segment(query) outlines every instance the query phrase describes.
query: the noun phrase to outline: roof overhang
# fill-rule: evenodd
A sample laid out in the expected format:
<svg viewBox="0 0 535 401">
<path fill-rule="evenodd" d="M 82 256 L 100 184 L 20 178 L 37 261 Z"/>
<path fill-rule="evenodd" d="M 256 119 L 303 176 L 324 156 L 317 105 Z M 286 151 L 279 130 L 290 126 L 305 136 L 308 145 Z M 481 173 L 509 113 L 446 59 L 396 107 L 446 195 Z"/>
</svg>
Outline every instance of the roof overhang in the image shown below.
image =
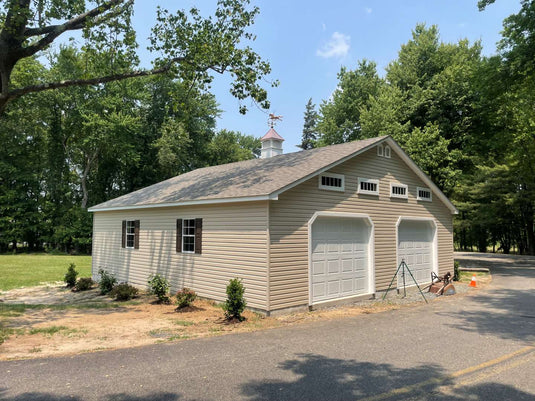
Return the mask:
<svg viewBox="0 0 535 401">
<path fill-rule="evenodd" d="M 92 207 L 87 210 L 90 212 L 116 211 L 121 210 L 132 210 L 154 208 L 174 207 L 183 206 L 214 204 L 234 203 L 260 201 L 275 200 L 279 199 L 277 195 L 261 195 L 263 196 L 242 197 L 230 198 L 208 199 L 176 202 L 152 204 L 134 205 L 103 207 L 104 208 Z"/>
</svg>

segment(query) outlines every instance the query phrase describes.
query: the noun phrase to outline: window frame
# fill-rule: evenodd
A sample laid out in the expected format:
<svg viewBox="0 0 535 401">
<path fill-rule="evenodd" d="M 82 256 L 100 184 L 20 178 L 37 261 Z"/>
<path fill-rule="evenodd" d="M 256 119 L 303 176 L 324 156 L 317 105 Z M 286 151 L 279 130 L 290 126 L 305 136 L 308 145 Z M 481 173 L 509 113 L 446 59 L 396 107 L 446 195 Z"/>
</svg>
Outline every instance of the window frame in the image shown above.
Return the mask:
<svg viewBox="0 0 535 401">
<path fill-rule="evenodd" d="M 432 192 L 430 188 L 424 187 L 417 187 L 416 196 L 417 194 L 417 200 L 419 201 L 423 201 L 432 202 Z M 427 198 L 420 197 L 420 193 L 421 189 L 423 191 L 428 191 L 430 196 Z"/>
<path fill-rule="evenodd" d="M 125 244 L 124 248 L 127 249 L 135 249 L 136 230 L 135 225 L 136 227 L 136 220 L 124 220 L 126 221 L 125 232 Z M 132 246 L 128 246 L 129 242 L 129 237 L 131 238 Z M 129 232 L 129 226 L 131 226 L 132 232 Z"/>
<path fill-rule="evenodd" d="M 384 148 L 383 144 L 379 144 L 378 146 L 377 144 L 377 156 L 382 157 L 384 157 Z"/>
<path fill-rule="evenodd" d="M 372 179 L 360 177 L 358 177 L 358 182 L 357 193 L 361 194 L 379 196 L 380 189 L 379 186 L 379 180 L 377 179 Z M 371 183 L 376 184 L 377 188 L 377 190 L 376 191 L 364 190 L 361 188 L 361 183 Z"/>
<path fill-rule="evenodd" d="M 387 158 L 391 158 L 392 151 L 390 146 L 389 145 L 385 145 L 383 151 L 383 157 Z M 388 149 L 388 153 L 387 155 L 387 151 Z"/>
<path fill-rule="evenodd" d="M 391 198 L 408 199 L 408 185 L 399 183 L 391 182 L 390 185 L 390 196 Z M 395 194 L 394 195 L 393 188 L 396 187 L 405 188 L 405 195 Z"/>
<path fill-rule="evenodd" d="M 323 173 L 318 176 L 319 189 L 333 191 L 344 192 L 345 190 L 345 177 L 343 174 L 327 173 Z M 341 181 L 341 187 L 331 186 L 322 184 L 322 177 L 333 178 L 342 180 Z"/>
<path fill-rule="evenodd" d="M 182 218 L 182 223 L 181 244 L 181 253 L 194 254 L 195 252 L 195 233 L 196 227 L 195 218 Z M 184 247 L 184 243 L 185 237 L 192 238 L 193 238 L 193 250 L 185 250 Z M 185 232 L 186 226 L 185 222 L 188 221 L 193 221 L 193 234 L 186 234 Z M 190 226 L 186 228 L 191 228 L 191 226 Z"/>
</svg>

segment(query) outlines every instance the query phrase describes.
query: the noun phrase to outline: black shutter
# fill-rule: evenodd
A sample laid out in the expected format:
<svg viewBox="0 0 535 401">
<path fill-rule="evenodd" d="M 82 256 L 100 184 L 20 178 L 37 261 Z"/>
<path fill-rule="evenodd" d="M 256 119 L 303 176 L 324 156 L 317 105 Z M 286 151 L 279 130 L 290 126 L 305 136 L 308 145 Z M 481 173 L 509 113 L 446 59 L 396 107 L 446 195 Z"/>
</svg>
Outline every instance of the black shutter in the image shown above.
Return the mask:
<svg viewBox="0 0 535 401">
<path fill-rule="evenodd" d="M 125 248 L 126 246 L 126 220 L 123 220 L 122 223 L 122 248 Z"/>
<path fill-rule="evenodd" d="M 135 232 L 134 245 L 134 249 L 139 249 L 139 243 L 140 225 L 140 220 L 135 220 L 135 227 L 134 234 Z"/>
<path fill-rule="evenodd" d="M 196 218 L 195 221 L 195 253 L 200 254 L 202 253 L 202 218 Z"/>
<path fill-rule="evenodd" d="M 181 253 L 182 251 L 182 219 L 177 219 L 176 222 L 176 252 Z"/>
</svg>

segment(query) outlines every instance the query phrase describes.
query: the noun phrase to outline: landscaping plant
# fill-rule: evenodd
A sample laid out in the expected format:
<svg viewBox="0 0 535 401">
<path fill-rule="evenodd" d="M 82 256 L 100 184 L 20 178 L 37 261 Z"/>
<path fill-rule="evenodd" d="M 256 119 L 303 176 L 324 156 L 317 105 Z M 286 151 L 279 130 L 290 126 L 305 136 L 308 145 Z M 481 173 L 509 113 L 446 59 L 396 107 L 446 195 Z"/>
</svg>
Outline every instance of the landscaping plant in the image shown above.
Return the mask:
<svg viewBox="0 0 535 401">
<path fill-rule="evenodd" d="M 245 289 L 240 279 L 236 278 L 230 280 L 229 284 L 226 289 L 227 299 L 223 305 L 223 309 L 225 312 L 225 316 L 227 320 L 231 320 L 236 319 L 241 322 L 245 319 L 242 314 L 246 306 L 246 302 L 243 296 Z"/>
<path fill-rule="evenodd" d="M 100 293 L 103 295 L 108 294 L 113 288 L 117 283 L 117 279 L 115 278 L 113 274 L 109 273 L 105 270 L 101 269 L 99 269 L 100 280 L 99 283 Z"/>
<path fill-rule="evenodd" d="M 177 310 L 180 309 L 191 306 L 191 305 L 195 300 L 197 298 L 197 294 L 192 290 L 187 288 L 184 288 L 176 293 L 177 305 Z"/>
<path fill-rule="evenodd" d="M 169 287 L 169 281 L 159 274 L 155 274 L 150 276 L 148 282 L 150 293 L 157 296 L 159 303 L 169 303 L 170 299 L 168 295 Z"/>
<path fill-rule="evenodd" d="M 71 288 L 75 286 L 76 284 L 76 280 L 78 273 L 75 269 L 75 267 L 76 267 L 74 263 L 70 263 L 67 272 L 64 277 L 64 282 L 68 285 L 66 286 Z"/>
<path fill-rule="evenodd" d="M 78 279 L 75 285 L 74 289 L 77 291 L 85 291 L 91 289 L 94 283 L 94 281 L 89 277 L 85 277 Z"/>
<path fill-rule="evenodd" d="M 131 299 L 138 295 L 138 289 L 126 283 L 121 283 L 116 285 L 115 285 L 108 295 L 114 298 L 118 301 L 126 301 Z"/>
</svg>

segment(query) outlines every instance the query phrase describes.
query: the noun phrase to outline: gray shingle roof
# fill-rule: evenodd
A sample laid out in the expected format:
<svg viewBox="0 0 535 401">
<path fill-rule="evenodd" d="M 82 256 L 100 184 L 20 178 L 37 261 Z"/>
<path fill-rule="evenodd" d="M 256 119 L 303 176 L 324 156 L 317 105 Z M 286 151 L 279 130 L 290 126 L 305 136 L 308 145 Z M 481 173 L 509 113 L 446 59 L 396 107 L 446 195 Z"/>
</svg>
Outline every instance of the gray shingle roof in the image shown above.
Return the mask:
<svg viewBox="0 0 535 401">
<path fill-rule="evenodd" d="M 283 190 L 296 182 L 306 178 L 354 154 L 383 140 L 386 136 L 374 138 L 281 155 L 266 159 L 256 159 L 197 169 L 111 200 L 92 207 L 90 211 L 136 207 L 147 207 L 159 205 L 172 205 L 184 203 L 194 203 L 202 201 L 212 201 L 237 198 L 252 198 L 272 195 Z"/>
</svg>

